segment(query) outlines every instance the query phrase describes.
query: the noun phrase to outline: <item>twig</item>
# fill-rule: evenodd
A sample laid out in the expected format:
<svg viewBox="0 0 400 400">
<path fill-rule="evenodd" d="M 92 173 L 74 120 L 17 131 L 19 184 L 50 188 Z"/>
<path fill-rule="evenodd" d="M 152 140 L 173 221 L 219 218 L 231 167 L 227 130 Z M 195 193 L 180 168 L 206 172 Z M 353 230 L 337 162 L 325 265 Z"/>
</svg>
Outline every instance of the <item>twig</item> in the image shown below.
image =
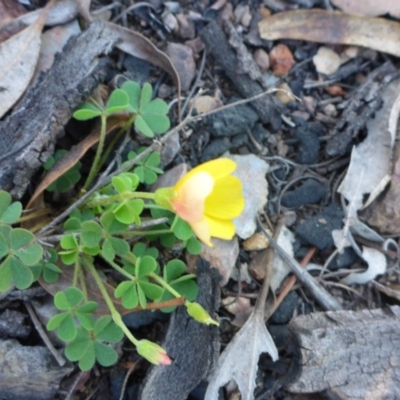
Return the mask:
<svg viewBox="0 0 400 400">
<path fill-rule="evenodd" d="M 137 366 L 138 362 L 136 362 L 132 364 L 128 370 L 124 379 L 120 395 L 119 400 L 123 400 L 125 396 L 126 388 L 128 381 L 128 380 L 130 376 Z"/>
<path fill-rule="evenodd" d="M 34 312 L 33 308 L 29 302 L 24 301 L 24 304 L 36 329 L 43 341 L 58 363 L 61 367 L 65 365 L 66 364 L 66 360 L 60 355 L 51 342 L 42 327 L 41 323 L 38 319 L 35 312 Z"/>
<path fill-rule="evenodd" d="M 326 310 L 331 311 L 341 310 L 342 308 L 341 304 L 320 285 L 314 279 L 308 272 L 304 270 L 298 262 L 287 254 L 282 248 L 271 236 L 264 228 L 258 216 L 257 219 L 258 224 L 266 237 L 268 238 L 269 242 L 274 248 L 282 259 L 289 265 L 293 272 L 297 277 L 300 282 L 309 290 L 314 297 L 317 302 Z"/>
</svg>

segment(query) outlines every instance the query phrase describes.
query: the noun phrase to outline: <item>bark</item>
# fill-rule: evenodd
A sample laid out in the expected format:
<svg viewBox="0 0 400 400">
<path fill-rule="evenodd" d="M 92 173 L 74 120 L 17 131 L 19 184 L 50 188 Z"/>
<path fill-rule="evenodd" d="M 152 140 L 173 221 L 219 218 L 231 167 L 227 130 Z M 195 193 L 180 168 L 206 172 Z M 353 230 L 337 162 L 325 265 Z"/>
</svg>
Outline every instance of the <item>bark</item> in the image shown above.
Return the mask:
<svg viewBox="0 0 400 400">
<path fill-rule="evenodd" d="M 301 373 L 295 382 L 287 386 L 288 391 L 299 393 L 312 393 L 326 391 L 334 398 L 345 399 L 368 399 L 372 400 L 391 399 L 400 399 L 400 307 L 394 306 L 387 309 L 366 310 L 357 312 L 343 311 L 320 313 L 297 317 L 289 324 L 299 338 L 301 354 Z"/>
<path fill-rule="evenodd" d="M 29 184 L 33 175 L 53 153 L 56 140 L 63 134 L 63 128 L 70 118 L 74 109 L 87 98 L 105 77 L 109 60 L 105 56 L 112 48 L 117 39 L 107 30 L 103 22 L 95 21 L 82 34 L 68 42 L 61 54 L 57 55 L 51 69 L 43 75 L 35 86 L 28 91 L 24 99 L 9 117 L 0 123 L 0 189 L 8 191 L 16 198 L 21 198 Z"/>
</svg>

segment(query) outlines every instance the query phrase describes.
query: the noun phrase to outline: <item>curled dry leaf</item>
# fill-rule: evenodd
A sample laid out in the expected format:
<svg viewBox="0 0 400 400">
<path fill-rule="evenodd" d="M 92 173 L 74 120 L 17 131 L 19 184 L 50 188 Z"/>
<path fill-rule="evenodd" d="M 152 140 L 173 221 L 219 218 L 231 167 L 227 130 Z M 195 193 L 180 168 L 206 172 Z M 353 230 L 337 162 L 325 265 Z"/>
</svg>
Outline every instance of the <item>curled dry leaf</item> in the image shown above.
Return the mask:
<svg viewBox="0 0 400 400">
<path fill-rule="evenodd" d="M 335 44 L 345 44 L 363 46 L 400 57 L 400 48 L 398 44 L 400 41 L 400 23 L 380 18 L 376 18 L 346 14 L 338 11 L 330 11 L 315 9 L 309 10 L 298 10 L 278 13 L 264 19 L 259 24 L 259 30 L 261 38 L 268 40 L 287 39 L 306 40 L 315 42 Z"/>
<path fill-rule="evenodd" d="M 369 282 L 374 279 L 379 275 L 385 274 L 387 264 L 385 256 L 379 251 L 375 249 L 364 246 L 362 254 L 363 259 L 367 262 L 368 266 L 367 270 L 363 272 L 357 273 L 355 272 L 350 274 L 345 278 L 340 281 L 347 285 L 358 284 L 363 285 Z"/>
<path fill-rule="evenodd" d="M 12 107 L 25 91 L 34 73 L 40 50 L 41 38 L 41 34 L 47 9 L 45 9 L 35 23 L 0 44 L 0 118 Z"/>
<path fill-rule="evenodd" d="M 339 8 L 344 12 L 351 14 L 355 14 L 373 16 L 378 16 L 382 15 L 389 14 L 394 17 L 400 19 L 400 2 L 391 0 L 362 0 L 364 1 L 356 0 L 331 0 L 332 4 Z"/>
</svg>

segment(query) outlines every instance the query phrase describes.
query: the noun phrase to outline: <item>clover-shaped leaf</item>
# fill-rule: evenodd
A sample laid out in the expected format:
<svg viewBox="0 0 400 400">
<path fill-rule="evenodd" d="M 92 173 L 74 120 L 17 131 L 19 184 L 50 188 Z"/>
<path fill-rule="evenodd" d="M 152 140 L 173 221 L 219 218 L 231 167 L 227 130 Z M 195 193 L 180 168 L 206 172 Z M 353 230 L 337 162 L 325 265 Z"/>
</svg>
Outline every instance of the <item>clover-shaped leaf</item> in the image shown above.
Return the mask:
<svg viewBox="0 0 400 400">
<path fill-rule="evenodd" d="M 98 245 L 103 237 L 103 231 L 101 227 L 97 222 L 93 221 L 86 221 L 82 223 L 81 228 L 81 238 L 82 244 L 86 247 L 92 248 Z"/>
<path fill-rule="evenodd" d="M 153 152 L 139 161 L 138 166 L 134 168 L 134 172 L 138 177 L 141 182 L 149 185 L 154 183 L 157 179 L 158 174 L 162 174 L 163 170 L 157 167 L 161 161 L 159 152 Z M 145 147 L 140 147 L 137 152 L 129 152 L 128 157 L 128 161 L 134 158 L 145 150 Z"/>
<path fill-rule="evenodd" d="M 80 106 L 78 110 L 77 110 L 73 113 L 73 117 L 78 120 L 83 121 L 89 120 L 99 116 L 102 114 L 102 110 L 91 103 L 85 102 Z"/>
<path fill-rule="evenodd" d="M 128 110 L 132 113 L 136 113 L 139 111 L 139 107 L 141 94 L 141 89 L 139 84 L 135 82 L 131 81 L 127 81 L 122 85 L 121 89 L 122 89 L 128 94 L 129 100 L 130 110 Z"/>
<path fill-rule="evenodd" d="M 47 252 L 48 254 L 45 259 L 40 260 L 36 265 L 32 267 L 32 270 L 34 277 L 35 282 L 41 275 L 46 283 L 52 283 L 56 282 L 59 278 L 62 272 L 62 270 L 55 264 L 58 258 L 57 250 L 50 248 Z"/>
<path fill-rule="evenodd" d="M 9 224 L 13 224 L 17 222 L 21 215 L 22 211 L 22 204 L 19 202 L 12 202 L 12 198 L 10 194 L 4 191 L 0 191 L 0 223 Z"/>
<path fill-rule="evenodd" d="M 127 200 L 123 201 L 120 205 L 116 207 L 113 211 L 116 219 L 122 223 L 126 224 L 130 224 L 134 223 L 139 226 L 141 222 L 140 215 L 143 210 L 144 206 L 144 201 L 141 199 L 135 199 L 133 200 Z"/>
<path fill-rule="evenodd" d="M 128 111 L 129 109 L 129 97 L 127 93 L 123 90 L 121 89 L 115 89 L 111 94 L 108 100 L 106 107 L 106 111 L 107 115 L 110 115 L 114 113 L 124 111 Z"/>
<path fill-rule="evenodd" d="M 88 331 L 81 328 L 78 330 L 76 338 L 65 348 L 65 354 L 70 361 L 79 361 L 79 366 L 82 371 L 87 371 L 91 369 L 96 361 L 101 365 L 106 367 L 115 363 L 118 358 L 116 351 L 111 347 L 103 343 L 103 341 L 114 343 L 119 342 L 123 336 L 123 332 L 112 320 L 110 316 L 104 316 L 95 322 L 93 329 L 94 330 Z"/>
</svg>

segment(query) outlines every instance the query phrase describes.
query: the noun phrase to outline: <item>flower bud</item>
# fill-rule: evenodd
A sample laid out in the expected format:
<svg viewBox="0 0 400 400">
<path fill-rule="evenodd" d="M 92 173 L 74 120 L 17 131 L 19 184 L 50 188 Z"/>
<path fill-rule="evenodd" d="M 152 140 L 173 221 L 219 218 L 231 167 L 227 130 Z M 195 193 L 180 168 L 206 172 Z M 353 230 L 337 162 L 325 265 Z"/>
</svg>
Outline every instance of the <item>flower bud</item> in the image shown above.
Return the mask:
<svg viewBox="0 0 400 400">
<path fill-rule="evenodd" d="M 157 344 L 145 339 L 139 341 L 136 347 L 139 354 L 150 362 L 156 365 L 170 365 L 172 361 L 171 360 L 163 348 Z"/>
<path fill-rule="evenodd" d="M 218 326 L 219 326 L 219 323 L 211 318 L 211 317 L 205 309 L 199 304 L 195 302 L 191 303 L 191 302 L 186 301 L 185 306 L 187 307 L 187 311 L 190 316 L 197 321 L 204 324 L 208 325 L 212 324 Z"/>
</svg>

